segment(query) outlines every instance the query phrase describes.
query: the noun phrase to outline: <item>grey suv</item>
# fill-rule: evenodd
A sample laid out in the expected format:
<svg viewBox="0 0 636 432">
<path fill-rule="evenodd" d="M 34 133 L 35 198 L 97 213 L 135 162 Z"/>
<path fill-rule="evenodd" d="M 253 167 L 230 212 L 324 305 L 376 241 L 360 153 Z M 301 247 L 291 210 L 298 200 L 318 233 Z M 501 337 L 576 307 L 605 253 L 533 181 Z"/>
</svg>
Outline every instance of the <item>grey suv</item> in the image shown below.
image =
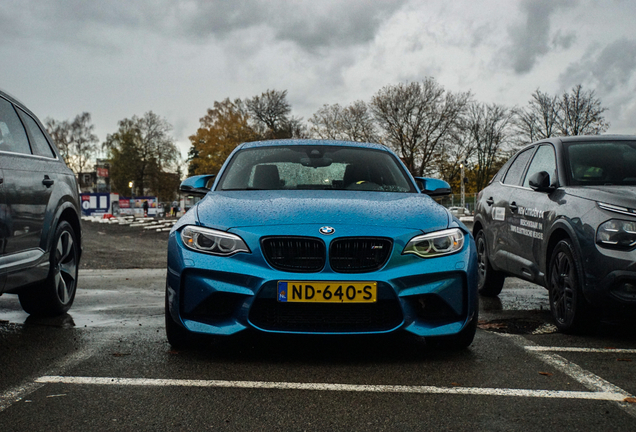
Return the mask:
<svg viewBox="0 0 636 432">
<path fill-rule="evenodd" d="M 79 261 L 81 254 L 81 234 L 79 196 L 77 184 L 74 174 L 66 165 L 37 117 L 18 101 L 0 90 L 0 294 L 7 293 L 17 294 L 24 310 L 30 314 L 53 315 L 65 313 L 72 305 L 76 293 Z"/>
<path fill-rule="evenodd" d="M 551 312 L 560 331 L 573 332 L 591 329 L 603 315 L 633 314 L 636 309 L 636 136 L 607 136 L 550 138 L 527 146 L 510 159 L 478 197 L 473 231 L 477 246 L 479 266 L 479 290 L 482 295 L 496 296 L 501 291 L 505 277 L 510 275 L 543 285 L 548 289 Z"/>
</svg>

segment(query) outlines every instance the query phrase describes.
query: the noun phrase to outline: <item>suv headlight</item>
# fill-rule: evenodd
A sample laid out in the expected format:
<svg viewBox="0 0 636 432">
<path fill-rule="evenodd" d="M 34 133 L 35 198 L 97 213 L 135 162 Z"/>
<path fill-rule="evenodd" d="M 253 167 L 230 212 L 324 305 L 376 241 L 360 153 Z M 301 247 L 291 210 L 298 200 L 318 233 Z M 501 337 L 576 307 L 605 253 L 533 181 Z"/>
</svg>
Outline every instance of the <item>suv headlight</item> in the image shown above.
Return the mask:
<svg viewBox="0 0 636 432">
<path fill-rule="evenodd" d="M 403 254 L 414 254 L 423 258 L 431 258 L 455 253 L 459 251 L 463 248 L 464 240 L 464 235 L 461 230 L 454 228 L 418 236 L 410 240 L 404 249 Z"/>
<path fill-rule="evenodd" d="M 200 252 L 223 256 L 228 256 L 240 252 L 252 253 L 244 242 L 239 236 L 222 231 L 196 226 L 186 226 L 181 232 L 181 239 L 187 248 Z"/>
<path fill-rule="evenodd" d="M 597 230 L 596 241 L 600 246 L 611 248 L 630 249 L 636 246 L 636 222 L 613 219 L 602 223 Z"/>
</svg>

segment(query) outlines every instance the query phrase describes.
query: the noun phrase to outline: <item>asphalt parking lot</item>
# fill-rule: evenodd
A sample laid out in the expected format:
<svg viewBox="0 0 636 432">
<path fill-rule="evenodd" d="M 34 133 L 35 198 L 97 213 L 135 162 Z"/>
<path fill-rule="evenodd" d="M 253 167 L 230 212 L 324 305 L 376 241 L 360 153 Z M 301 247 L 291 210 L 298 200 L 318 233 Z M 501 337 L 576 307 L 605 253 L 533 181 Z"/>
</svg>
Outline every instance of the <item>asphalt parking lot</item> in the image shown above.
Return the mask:
<svg viewBox="0 0 636 432">
<path fill-rule="evenodd" d="M 550 325 L 546 290 L 514 279 L 508 280 L 499 299 L 481 299 L 480 325 L 474 344 L 463 352 L 439 351 L 412 337 L 333 338 L 278 337 L 247 334 L 189 351 L 173 351 L 166 341 L 163 326 L 166 233 L 144 233 L 133 228 L 84 223 L 85 245 L 77 299 L 69 314 L 59 318 L 35 319 L 23 313 L 15 296 L 0 296 L 0 425 L 2 430 L 301 430 L 486 430 L 491 431 L 595 430 L 630 431 L 636 428 L 635 380 L 636 329 L 624 323 L 604 323 L 590 336 L 561 335 Z"/>
</svg>

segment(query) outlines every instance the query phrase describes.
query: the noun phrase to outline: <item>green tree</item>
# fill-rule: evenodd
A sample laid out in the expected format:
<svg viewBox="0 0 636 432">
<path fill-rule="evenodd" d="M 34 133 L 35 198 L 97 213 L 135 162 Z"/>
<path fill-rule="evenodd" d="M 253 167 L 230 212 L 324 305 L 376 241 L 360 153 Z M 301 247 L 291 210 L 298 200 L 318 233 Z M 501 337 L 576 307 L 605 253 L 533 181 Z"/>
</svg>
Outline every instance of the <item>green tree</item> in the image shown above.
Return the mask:
<svg viewBox="0 0 636 432">
<path fill-rule="evenodd" d="M 118 131 L 107 136 L 104 148 L 109 151 L 111 166 L 111 190 L 124 194 L 133 193 L 137 195 L 153 194 L 157 196 L 162 200 L 172 200 L 177 192 L 178 182 L 173 177 L 180 174 L 180 156 L 170 132 L 172 127 L 165 119 L 150 111 L 140 117 L 135 116 L 120 121 Z M 135 186 L 132 192 L 128 185 L 131 180 Z"/>
</svg>

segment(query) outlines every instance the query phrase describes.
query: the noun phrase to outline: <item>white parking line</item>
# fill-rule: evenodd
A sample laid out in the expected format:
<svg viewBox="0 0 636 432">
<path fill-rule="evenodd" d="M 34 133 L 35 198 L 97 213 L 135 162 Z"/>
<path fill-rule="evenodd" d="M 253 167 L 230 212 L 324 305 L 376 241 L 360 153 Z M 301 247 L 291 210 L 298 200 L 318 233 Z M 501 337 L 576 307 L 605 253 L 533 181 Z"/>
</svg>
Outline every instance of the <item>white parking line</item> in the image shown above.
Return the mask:
<svg viewBox="0 0 636 432">
<path fill-rule="evenodd" d="M 0 394 L 0 412 L 2 412 L 14 403 L 19 401 L 29 394 L 34 392 L 44 386 L 44 383 L 40 383 L 36 381 L 27 381 L 7 390 Z M 64 358 L 55 364 L 54 364 L 49 373 L 61 373 L 67 369 L 75 366 L 91 357 L 94 353 L 96 349 L 95 348 L 87 350 L 80 351 Z"/>
<path fill-rule="evenodd" d="M 624 393 L 614 392 L 556 391 L 546 390 L 512 389 L 465 387 L 406 386 L 392 385 L 362 385 L 340 384 L 247 381 L 199 380 L 127 378 L 105 377 L 86 377 L 44 376 L 37 379 L 36 383 L 49 384 L 102 385 L 123 386 L 149 386 L 164 387 L 168 386 L 191 387 L 202 387 L 264 389 L 359 392 L 390 393 L 448 394 L 455 395 L 501 396 L 595 400 L 612 401 L 622 401 L 625 397 Z"/>
<path fill-rule="evenodd" d="M 526 346 L 525 349 L 529 351 L 539 351 L 546 352 L 550 351 L 567 352 L 595 353 L 619 353 L 636 354 L 636 349 L 603 348 L 592 348 L 570 347 L 555 347 L 533 346 Z"/>
<path fill-rule="evenodd" d="M 519 335 L 498 333 L 496 334 L 511 340 L 518 346 L 529 352 L 534 356 L 553 367 L 559 371 L 566 374 L 594 392 L 605 393 L 619 394 L 623 396 L 618 403 L 619 407 L 632 416 L 636 418 L 636 404 L 626 402 L 627 398 L 633 400 L 634 396 L 617 386 L 590 372 L 582 368 L 576 364 L 556 354 L 548 353 L 535 343 Z M 615 352 L 615 350 L 609 350 Z"/>
</svg>

